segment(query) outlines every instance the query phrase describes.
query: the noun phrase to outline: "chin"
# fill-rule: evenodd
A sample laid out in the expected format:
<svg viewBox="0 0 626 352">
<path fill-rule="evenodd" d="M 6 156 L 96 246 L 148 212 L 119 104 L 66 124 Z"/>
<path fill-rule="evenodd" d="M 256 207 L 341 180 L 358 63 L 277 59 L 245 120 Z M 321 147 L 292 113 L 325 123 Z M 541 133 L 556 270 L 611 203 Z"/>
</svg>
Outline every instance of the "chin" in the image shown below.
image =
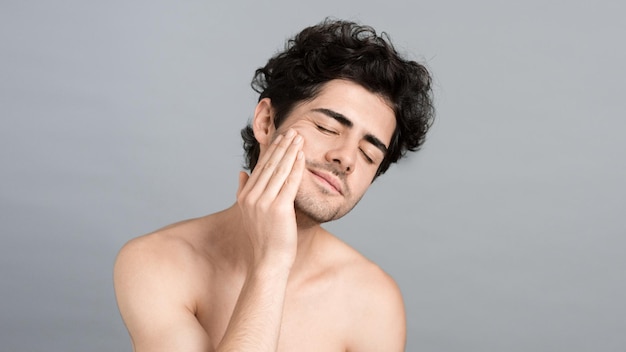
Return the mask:
<svg viewBox="0 0 626 352">
<path fill-rule="evenodd" d="M 348 213 L 354 206 L 354 205 L 346 209 L 336 204 L 330 204 L 323 200 L 318 200 L 299 193 L 295 200 L 295 209 L 300 215 L 305 217 L 318 224 L 324 223 L 339 219 Z"/>
</svg>

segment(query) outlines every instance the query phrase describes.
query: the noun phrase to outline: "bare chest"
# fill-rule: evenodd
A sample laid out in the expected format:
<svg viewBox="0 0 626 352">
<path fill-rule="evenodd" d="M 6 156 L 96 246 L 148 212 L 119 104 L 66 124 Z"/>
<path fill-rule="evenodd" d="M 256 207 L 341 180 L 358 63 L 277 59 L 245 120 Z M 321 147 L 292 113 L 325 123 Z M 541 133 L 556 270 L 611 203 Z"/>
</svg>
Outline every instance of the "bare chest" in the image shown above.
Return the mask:
<svg viewBox="0 0 626 352">
<path fill-rule="evenodd" d="M 310 285 L 288 288 L 284 304 L 278 351 L 299 351 L 303 352 L 312 351 L 346 351 L 345 340 L 349 325 L 349 318 L 345 308 L 345 302 L 341 302 L 341 295 L 331 289 L 332 285 L 328 283 L 318 283 L 318 285 Z M 200 323 L 206 330 L 211 340 L 216 344 L 221 340 L 225 332 L 236 304 L 242 283 L 238 283 L 228 286 L 224 285 L 211 289 L 209 294 L 198 300 L 198 308 L 197 317 Z"/>
</svg>

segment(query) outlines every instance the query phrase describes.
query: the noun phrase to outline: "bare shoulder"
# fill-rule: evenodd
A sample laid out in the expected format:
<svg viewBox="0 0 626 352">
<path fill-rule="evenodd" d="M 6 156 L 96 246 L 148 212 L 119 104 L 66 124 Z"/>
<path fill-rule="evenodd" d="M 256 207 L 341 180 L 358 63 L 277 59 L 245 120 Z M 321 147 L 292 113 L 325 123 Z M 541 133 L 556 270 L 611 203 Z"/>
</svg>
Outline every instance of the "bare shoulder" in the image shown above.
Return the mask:
<svg viewBox="0 0 626 352">
<path fill-rule="evenodd" d="M 134 294 L 141 294 L 145 290 L 150 290 L 152 282 L 159 285 L 159 291 L 174 290 L 183 283 L 187 292 L 180 291 L 175 292 L 177 297 L 184 299 L 186 292 L 190 294 L 193 292 L 194 282 L 201 281 L 204 263 L 206 260 L 197 244 L 201 226 L 201 219 L 192 219 L 171 225 L 149 234 L 132 239 L 122 247 L 116 259 L 114 270 L 114 282 L 117 295 L 130 291 Z"/>
<path fill-rule="evenodd" d="M 338 267 L 342 290 L 342 300 L 347 310 L 346 314 L 350 317 L 351 323 L 348 345 L 352 348 L 348 350 L 369 351 L 404 351 L 406 336 L 406 322 L 404 302 L 399 286 L 393 278 L 376 264 L 346 244 L 340 244 L 336 246 L 339 251 L 343 252 Z"/>
<path fill-rule="evenodd" d="M 198 231 L 200 219 L 193 219 L 173 224 L 149 234 L 135 238 L 126 243 L 121 249 L 116 259 L 115 270 L 115 275 L 122 275 L 129 271 L 141 272 L 144 274 L 151 272 L 166 274 L 168 269 L 178 270 L 184 268 L 189 269 L 189 266 L 193 266 L 194 262 L 201 259 L 201 253 L 194 239 L 194 233 Z M 155 272 L 153 269 L 161 269 Z"/>
<path fill-rule="evenodd" d="M 195 219 L 173 225 L 150 234 L 133 239 L 124 245 L 117 256 L 114 269 L 114 285 L 119 308 L 137 351 L 146 350 L 156 351 L 167 350 L 168 346 L 163 344 L 157 348 L 154 344 L 161 340 L 159 336 L 164 337 L 168 334 L 179 336 L 181 340 L 194 341 L 198 347 L 206 344 L 206 339 L 193 314 L 195 307 L 197 292 L 201 290 L 203 257 L 193 240 L 194 229 L 199 225 Z M 187 329 L 181 333 L 172 328 L 172 321 Z M 183 345 L 175 341 L 177 347 Z"/>
<path fill-rule="evenodd" d="M 400 290 L 394 279 L 379 266 L 375 263 L 347 244 L 333 236 L 332 242 L 333 267 L 338 270 L 342 280 L 352 288 L 365 290 L 369 294 L 361 296 L 365 301 L 370 297 L 381 295 L 391 296 L 391 298 L 401 299 Z"/>
</svg>

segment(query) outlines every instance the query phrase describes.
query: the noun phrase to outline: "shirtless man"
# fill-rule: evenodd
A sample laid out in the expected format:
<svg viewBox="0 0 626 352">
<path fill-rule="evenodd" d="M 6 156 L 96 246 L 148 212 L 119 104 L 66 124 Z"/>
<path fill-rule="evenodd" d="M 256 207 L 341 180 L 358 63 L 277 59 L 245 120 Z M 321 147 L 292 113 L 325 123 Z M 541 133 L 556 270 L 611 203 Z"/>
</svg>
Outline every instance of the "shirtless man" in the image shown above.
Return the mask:
<svg viewBox="0 0 626 352">
<path fill-rule="evenodd" d="M 401 294 L 394 280 L 373 263 L 321 227 L 322 223 L 342 217 L 356 205 L 374 179 L 383 173 L 408 150 L 417 150 L 422 143 L 433 116 L 429 74 L 422 65 L 400 58 L 386 38 L 378 36 L 373 29 L 348 22 L 328 20 L 304 30 L 288 43 L 286 49 L 269 60 L 266 66 L 256 71 L 253 88 L 261 94 L 251 122 L 242 132 L 250 175 L 241 171 L 234 205 L 218 213 L 178 223 L 130 241 L 120 251 L 114 270 L 115 287 L 119 308 L 130 334 L 134 351 L 300 351 L 404 351 L 406 336 L 405 312 Z"/>
</svg>

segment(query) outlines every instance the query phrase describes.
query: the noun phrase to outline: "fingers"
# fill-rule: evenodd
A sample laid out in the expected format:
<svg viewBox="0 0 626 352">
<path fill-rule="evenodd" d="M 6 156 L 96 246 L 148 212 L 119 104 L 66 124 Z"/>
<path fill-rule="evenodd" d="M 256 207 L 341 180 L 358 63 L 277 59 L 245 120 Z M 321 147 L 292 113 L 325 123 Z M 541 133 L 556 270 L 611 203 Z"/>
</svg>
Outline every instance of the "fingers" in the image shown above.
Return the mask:
<svg viewBox="0 0 626 352">
<path fill-rule="evenodd" d="M 291 186 L 295 183 L 299 184 L 299 180 L 295 179 L 299 173 L 301 179 L 302 170 L 295 170 L 296 173 L 292 175 L 295 164 L 302 164 L 298 166 L 303 169 L 304 159 L 296 163 L 303 144 L 302 137 L 298 135 L 295 131 L 290 129 L 283 135 L 277 136 L 261 159 L 257 164 L 251 175 L 243 180 L 244 176 L 240 175 L 240 185 L 241 193 L 250 197 L 257 198 L 262 196 L 267 198 L 274 199 L 281 190 L 284 184 L 288 181 Z M 288 187 L 291 190 L 293 186 Z"/>
<path fill-rule="evenodd" d="M 299 188 L 302 179 L 302 175 L 304 170 L 305 162 L 304 154 L 302 151 L 298 151 L 293 167 L 290 173 L 284 183 L 277 198 L 279 201 L 283 199 L 293 201 Z"/>
<path fill-rule="evenodd" d="M 303 145 L 302 137 L 296 134 L 292 139 L 290 144 L 284 152 L 281 159 L 277 161 L 275 165 L 266 166 L 262 177 L 268 177 L 265 189 L 264 194 L 271 198 L 273 198 L 277 196 L 292 173 L 298 155 L 301 151 L 302 143 Z M 275 152 L 280 152 L 282 143 L 281 141 Z"/>
</svg>

